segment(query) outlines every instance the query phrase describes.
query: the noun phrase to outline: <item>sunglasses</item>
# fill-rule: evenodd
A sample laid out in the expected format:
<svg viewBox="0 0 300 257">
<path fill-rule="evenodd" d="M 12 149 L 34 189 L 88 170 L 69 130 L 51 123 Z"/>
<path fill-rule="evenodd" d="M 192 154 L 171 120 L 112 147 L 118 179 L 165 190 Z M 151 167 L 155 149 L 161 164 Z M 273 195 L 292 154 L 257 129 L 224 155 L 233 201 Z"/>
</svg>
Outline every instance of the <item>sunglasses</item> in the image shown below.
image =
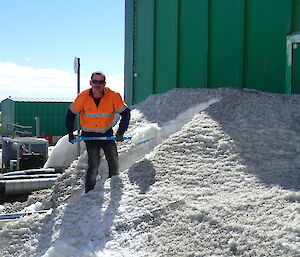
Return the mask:
<svg viewBox="0 0 300 257">
<path fill-rule="evenodd" d="M 97 84 L 104 84 L 105 82 L 105 80 L 99 80 L 101 81 L 97 80 L 92 80 L 92 83 Z"/>
</svg>

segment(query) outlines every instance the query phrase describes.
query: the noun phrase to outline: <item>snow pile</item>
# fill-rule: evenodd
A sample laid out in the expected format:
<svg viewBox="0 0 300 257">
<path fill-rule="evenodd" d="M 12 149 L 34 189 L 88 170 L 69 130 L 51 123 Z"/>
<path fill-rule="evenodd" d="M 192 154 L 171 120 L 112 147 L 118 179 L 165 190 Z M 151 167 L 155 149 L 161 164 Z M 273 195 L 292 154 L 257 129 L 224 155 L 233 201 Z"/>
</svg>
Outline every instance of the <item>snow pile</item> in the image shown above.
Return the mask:
<svg viewBox="0 0 300 257">
<path fill-rule="evenodd" d="M 155 123 L 151 124 L 147 125 L 149 126 L 143 127 L 139 127 L 133 131 L 132 143 L 135 144 L 143 143 L 146 140 L 157 138 L 157 135 L 160 129 L 160 127 Z"/>
<path fill-rule="evenodd" d="M 29 206 L 25 207 L 23 211 L 26 212 L 30 212 L 39 211 L 43 209 L 43 204 L 41 202 L 37 202 Z"/>
<path fill-rule="evenodd" d="M 131 123 L 127 135 L 135 135 L 139 138 L 155 134 L 155 138 L 141 145 L 123 142 L 119 146 L 121 170 L 119 177 L 107 179 L 107 163 L 102 159 L 96 188 L 87 194 L 83 194 L 83 182 L 87 164 L 86 152 L 82 153 L 59 178 L 51 190 L 36 193 L 25 203 L 29 208 L 52 209 L 50 213 L 30 215 L 1 228 L 0 235 L 0 256 L 84 256 L 88 257 L 121 256 L 299 256 L 300 206 L 300 135 L 299 114 L 300 97 L 293 95 L 269 94 L 252 91 L 226 88 L 213 90 L 205 89 L 174 89 L 164 94 L 151 96 L 142 103 L 133 107 Z M 4 210 L 21 209 L 20 203 L 13 205 L 4 205 Z M 68 145 L 62 144 L 57 151 L 67 156 Z"/>
<path fill-rule="evenodd" d="M 4 212 L 5 208 L 3 205 L 0 205 L 0 214 Z"/>
<path fill-rule="evenodd" d="M 61 138 L 58 141 L 54 149 L 52 149 L 51 153 L 47 161 L 44 166 L 44 168 L 50 168 L 48 167 L 55 168 L 62 168 L 69 167 L 72 162 L 77 158 L 78 148 L 78 144 L 73 144 L 69 143 L 69 139 L 68 135 L 66 135 Z M 80 142 L 80 152 L 83 153 L 85 149 L 85 144 L 82 142 Z M 65 153 L 67 152 L 68 154 Z"/>
</svg>

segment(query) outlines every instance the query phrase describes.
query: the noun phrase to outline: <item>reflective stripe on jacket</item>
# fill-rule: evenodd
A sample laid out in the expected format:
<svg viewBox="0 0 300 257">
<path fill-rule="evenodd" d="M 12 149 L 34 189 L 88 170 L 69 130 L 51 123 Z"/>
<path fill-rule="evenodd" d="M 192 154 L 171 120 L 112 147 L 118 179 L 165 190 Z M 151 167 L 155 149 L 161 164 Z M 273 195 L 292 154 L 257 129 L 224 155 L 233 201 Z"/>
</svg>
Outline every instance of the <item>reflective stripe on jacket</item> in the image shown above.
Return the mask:
<svg viewBox="0 0 300 257">
<path fill-rule="evenodd" d="M 92 95 L 92 90 L 90 89 L 85 90 L 78 95 L 73 103 L 71 104 L 70 109 L 74 114 L 80 114 L 80 124 L 83 131 L 90 132 L 98 132 L 103 133 L 115 125 L 115 113 L 120 113 L 124 111 L 127 107 L 120 94 L 106 87 L 105 87 L 103 95 L 97 108 Z"/>
</svg>

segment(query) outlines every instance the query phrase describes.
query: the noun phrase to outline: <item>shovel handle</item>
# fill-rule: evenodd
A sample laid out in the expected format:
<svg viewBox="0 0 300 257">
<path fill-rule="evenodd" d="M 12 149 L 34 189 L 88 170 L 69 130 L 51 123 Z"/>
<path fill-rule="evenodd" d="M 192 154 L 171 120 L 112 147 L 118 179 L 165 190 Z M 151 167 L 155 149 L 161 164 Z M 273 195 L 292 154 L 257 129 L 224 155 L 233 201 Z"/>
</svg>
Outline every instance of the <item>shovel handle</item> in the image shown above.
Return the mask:
<svg viewBox="0 0 300 257">
<path fill-rule="evenodd" d="M 74 135 L 75 139 L 71 141 L 73 142 L 71 143 L 81 142 L 79 141 L 88 140 L 115 140 L 116 138 L 115 136 L 105 137 L 86 137 L 79 135 Z M 123 136 L 124 140 L 129 140 L 133 138 L 131 137 L 124 137 Z"/>
</svg>

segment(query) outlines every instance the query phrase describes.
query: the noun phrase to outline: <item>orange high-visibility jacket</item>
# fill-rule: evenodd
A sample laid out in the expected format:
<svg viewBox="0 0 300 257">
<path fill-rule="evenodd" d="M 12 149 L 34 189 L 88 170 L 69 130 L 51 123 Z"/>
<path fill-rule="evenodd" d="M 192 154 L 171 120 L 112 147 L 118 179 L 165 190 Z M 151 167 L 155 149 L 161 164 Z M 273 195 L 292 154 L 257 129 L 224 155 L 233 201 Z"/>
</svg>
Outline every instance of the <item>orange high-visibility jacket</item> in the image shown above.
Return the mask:
<svg viewBox="0 0 300 257">
<path fill-rule="evenodd" d="M 120 94 L 106 87 L 105 86 L 104 93 L 97 108 L 93 98 L 91 89 L 84 90 L 79 94 L 71 105 L 70 110 L 75 114 L 80 114 L 80 124 L 83 131 L 90 132 L 97 132 L 104 133 L 109 129 L 114 126 L 115 113 L 120 113 L 124 111 L 127 107 Z"/>
</svg>

